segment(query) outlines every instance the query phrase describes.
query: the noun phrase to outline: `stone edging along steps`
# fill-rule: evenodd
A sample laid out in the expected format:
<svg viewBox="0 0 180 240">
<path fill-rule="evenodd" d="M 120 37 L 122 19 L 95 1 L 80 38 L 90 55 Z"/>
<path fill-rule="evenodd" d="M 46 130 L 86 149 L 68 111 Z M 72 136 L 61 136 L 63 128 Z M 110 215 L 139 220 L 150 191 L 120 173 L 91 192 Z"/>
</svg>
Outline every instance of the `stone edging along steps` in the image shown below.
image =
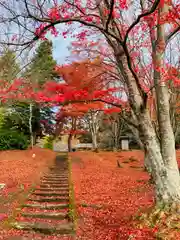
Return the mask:
<svg viewBox="0 0 180 240">
<path fill-rule="evenodd" d="M 21 211 L 20 216 L 17 221 L 12 224 L 13 227 L 20 230 L 34 231 L 39 232 L 46 234 L 73 234 L 75 233 L 73 221 L 70 217 L 69 177 L 68 168 L 68 154 L 64 154 L 56 157 L 54 166 L 49 168 L 49 172 L 45 176 L 41 178 L 40 186 L 36 188 L 30 195 L 27 199 L 25 203 L 21 207 Z"/>
</svg>

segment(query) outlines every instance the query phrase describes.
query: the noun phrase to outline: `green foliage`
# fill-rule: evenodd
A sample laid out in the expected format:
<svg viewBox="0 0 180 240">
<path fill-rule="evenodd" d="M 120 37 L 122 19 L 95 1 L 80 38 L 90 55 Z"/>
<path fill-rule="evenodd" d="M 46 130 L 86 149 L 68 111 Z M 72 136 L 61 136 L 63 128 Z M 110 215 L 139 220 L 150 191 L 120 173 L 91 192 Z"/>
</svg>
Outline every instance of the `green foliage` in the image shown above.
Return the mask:
<svg viewBox="0 0 180 240">
<path fill-rule="evenodd" d="M 4 150 L 21 149 L 27 149 L 27 148 L 29 144 L 28 138 L 23 132 L 17 131 L 16 127 L 15 126 L 11 127 L 8 125 L 7 116 L 7 111 L 5 111 L 5 108 L 0 108 L 0 150 Z M 12 128 L 14 127 L 14 129 Z"/>
<path fill-rule="evenodd" d="M 2 56 L 0 58 L 0 79 L 6 80 L 6 81 L 10 83 L 11 82 L 16 78 L 20 70 L 20 66 L 19 65 L 16 61 L 16 56 L 14 52 L 9 49 L 5 49 Z"/>
<path fill-rule="evenodd" d="M 32 59 L 32 63 L 27 71 L 26 70 L 25 76 L 30 79 L 31 82 L 35 82 L 40 84 L 41 85 L 50 80 L 54 80 L 55 77 L 57 77 L 57 75 L 55 71 L 56 62 L 53 58 L 52 51 L 52 42 L 48 41 L 42 41 L 36 51 L 34 58 Z"/>
<path fill-rule="evenodd" d="M 3 130 L 5 131 L 0 131 L 0 150 L 9 150 L 18 149 L 23 150 L 28 148 L 29 142 L 27 136 L 26 136 L 22 133 L 15 131 L 7 130 Z"/>
<path fill-rule="evenodd" d="M 0 130 L 3 129 L 5 122 L 5 109 L 1 107 L 0 110 Z"/>
<path fill-rule="evenodd" d="M 51 149 L 52 151 L 53 147 L 53 136 L 45 136 L 43 140 L 44 140 L 44 142 L 43 147 L 47 149 Z"/>
<path fill-rule="evenodd" d="M 5 128 L 6 128 L 18 131 L 25 133 L 24 134 L 29 136 L 29 117 L 30 115 L 29 104 L 21 102 L 22 103 L 19 102 L 12 104 L 11 107 L 6 109 L 5 118 Z M 35 107 L 33 108 L 33 112 L 32 127 L 33 131 L 36 131 L 39 126 L 39 122 L 40 116 L 39 118 L 39 113 Z"/>
</svg>

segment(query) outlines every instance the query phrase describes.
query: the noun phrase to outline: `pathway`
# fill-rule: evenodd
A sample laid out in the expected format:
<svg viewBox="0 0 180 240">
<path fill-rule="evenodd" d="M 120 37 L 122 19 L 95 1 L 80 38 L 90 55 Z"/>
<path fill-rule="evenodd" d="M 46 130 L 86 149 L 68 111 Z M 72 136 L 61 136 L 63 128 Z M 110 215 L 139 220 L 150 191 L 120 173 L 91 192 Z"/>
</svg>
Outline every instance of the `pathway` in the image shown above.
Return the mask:
<svg viewBox="0 0 180 240">
<path fill-rule="evenodd" d="M 58 155 L 55 161 L 55 165 L 49 168 L 49 172 L 42 177 L 40 184 L 31 194 L 28 198 L 26 202 L 21 206 L 22 210 L 18 221 L 13 224 L 14 228 L 23 230 L 40 232 L 46 234 L 70 234 L 74 233 L 74 228 L 73 223 L 70 218 L 69 210 L 69 191 L 68 170 L 68 166 L 67 155 Z"/>
</svg>

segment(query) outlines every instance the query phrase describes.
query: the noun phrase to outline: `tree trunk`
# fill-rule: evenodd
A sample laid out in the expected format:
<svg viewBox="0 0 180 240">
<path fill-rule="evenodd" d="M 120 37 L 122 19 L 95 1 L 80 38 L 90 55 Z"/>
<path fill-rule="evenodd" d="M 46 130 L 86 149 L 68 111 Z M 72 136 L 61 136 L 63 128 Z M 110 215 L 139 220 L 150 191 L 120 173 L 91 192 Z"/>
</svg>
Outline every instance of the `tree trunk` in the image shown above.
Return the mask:
<svg viewBox="0 0 180 240">
<path fill-rule="evenodd" d="M 72 152 L 72 139 L 73 135 L 71 134 L 69 134 L 68 139 L 68 152 Z"/>
<path fill-rule="evenodd" d="M 96 133 L 93 133 L 92 131 L 92 139 L 93 151 L 98 152 L 98 146 L 97 141 L 97 137 Z"/>
<path fill-rule="evenodd" d="M 180 178 L 178 169 L 176 159 L 171 158 L 172 162 L 172 164 L 170 165 L 166 165 L 161 152 L 161 147 L 158 139 L 157 139 L 155 131 L 152 125 L 152 123 L 148 112 L 146 110 L 144 113 L 140 114 L 139 118 L 139 122 L 141 130 L 144 134 L 144 142 L 148 155 L 148 161 L 152 170 L 152 175 L 155 185 L 156 197 L 157 203 L 169 204 L 175 201 L 180 201 Z"/>
<path fill-rule="evenodd" d="M 33 148 L 34 144 L 34 140 L 32 127 L 32 123 L 33 111 L 33 107 L 32 103 L 30 103 L 29 108 L 29 130 L 30 136 L 31 148 Z"/>
<path fill-rule="evenodd" d="M 112 123 L 114 126 L 114 150 L 117 151 L 119 147 L 119 143 L 118 139 L 119 141 L 118 136 L 118 128 L 116 120 L 114 123 Z M 119 134 L 121 134 L 120 132 Z"/>
<path fill-rule="evenodd" d="M 129 124 L 128 125 L 128 126 L 130 129 L 132 133 L 135 138 L 136 141 L 140 148 L 140 149 L 144 151 L 144 166 L 145 170 L 150 174 L 151 177 L 152 168 L 151 170 L 151 165 L 149 161 L 149 154 L 146 148 L 143 143 L 142 139 L 140 137 L 140 133 L 137 128 L 134 127 Z"/>
<path fill-rule="evenodd" d="M 33 145 L 35 145 L 37 141 L 37 135 L 35 131 L 33 134 Z"/>
</svg>

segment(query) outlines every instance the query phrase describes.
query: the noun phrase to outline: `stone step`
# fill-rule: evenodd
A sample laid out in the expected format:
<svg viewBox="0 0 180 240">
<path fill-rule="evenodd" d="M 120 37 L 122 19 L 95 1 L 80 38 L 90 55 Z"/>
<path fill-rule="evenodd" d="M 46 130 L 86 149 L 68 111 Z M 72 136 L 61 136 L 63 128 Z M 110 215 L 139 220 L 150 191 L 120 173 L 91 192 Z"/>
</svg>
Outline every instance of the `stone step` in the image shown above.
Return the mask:
<svg viewBox="0 0 180 240">
<path fill-rule="evenodd" d="M 42 182 L 42 185 L 41 183 L 40 187 L 44 186 L 57 187 L 67 187 L 70 185 L 66 182 L 61 182 L 63 183 L 57 182 Z"/>
<path fill-rule="evenodd" d="M 48 168 L 52 171 L 56 171 L 63 172 L 67 171 L 66 172 L 68 171 L 68 166 L 66 165 L 64 166 L 60 166 L 52 167 Z"/>
<path fill-rule="evenodd" d="M 50 177 L 43 177 L 42 176 L 41 181 L 68 181 L 69 180 L 68 177 L 64 178 Z"/>
<path fill-rule="evenodd" d="M 28 198 L 28 201 L 39 202 L 69 202 L 69 197 L 56 197 L 50 198 L 46 197 L 42 197 L 40 198 Z"/>
<path fill-rule="evenodd" d="M 56 224 L 56 225 L 48 223 L 49 224 L 45 223 L 35 222 L 36 223 L 24 222 L 16 222 L 12 224 L 13 227 L 20 230 L 32 230 L 46 234 L 58 234 L 56 233 L 63 234 L 73 234 L 74 232 L 73 225 L 72 223 L 64 224 Z"/>
<path fill-rule="evenodd" d="M 62 166 L 58 167 L 58 166 L 53 168 L 49 168 L 49 171 L 54 172 L 58 171 L 59 172 L 61 173 L 68 172 L 68 166 Z"/>
<path fill-rule="evenodd" d="M 51 178 L 68 178 L 68 174 L 62 175 L 58 174 L 60 175 L 52 174 L 51 174 L 44 175 L 44 178 L 48 178 L 46 177 Z"/>
<path fill-rule="evenodd" d="M 64 193 L 50 192 L 51 193 L 47 192 L 40 192 L 42 193 L 38 192 L 33 192 L 32 195 L 41 196 L 64 196 L 68 197 L 69 195 L 69 193 Z"/>
<path fill-rule="evenodd" d="M 41 185 L 39 186 L 44 185 L 49 185 L 50 187 L 59 186 L 61 187 L 62 185 L 62 187 L 70 185 L 67 183 L 69 182 L 54 182 L 45 181 L 41 182 Z"/>
<path fill-rule="evenodd" d="M 39 186 L 43 188 L 46 187 L 52 187 L 50 188 L 57 187 L 61 187 L 61 188 L 65 187 L 69 187 L 69 184 L 67 183 L 58 183 L 60 184 L 54 183 L 43 183 Z"/>
<path fill-rule="evenodd" d="M 24 204 L 23 203 L 22 208 L 26 207 L 29 208 L 37 208 L 42 209 L 46 210 L 44 209 L 50 210 L 63 209 L 67 209 L 69 206 L 69 204 L 45 204 L 47 205 L 39 204 Z"/>
<path fill-rule="evenodd" d="M 68 214 L 64 213 L 61 213 L 57 212 L 59 213 L 49 212 L 37 212 L 31 213 L 27 212 L 23 212 L 20 214 L 24 217 L 36 218 L 51 219 L 58 219 L 56 220 L 68 219 Z"/>
<path fill-rule="evenodd" d="M 70 179 L 67 177 L 63 177 L 65 178 L 59 177 L 60 178 L 54 177 L 43 177 L 42 176 L 41 181 L 46 181 L 44 180 L 49 181 L 55 181 L 53 180 L 58 181 L 66 181 L 64 180 L 68 181 Z"/>
<path fill-rule="evenodd" d="M 53 183 L 57 183 L 55 184 L 60 183 L 68 183 L 68 182 L 67 178 L 66 180 L 52 180 L 44 179 L 40 181 L 42 182 L 40 183 L 44 184 L 49 183 L 47 184 L 51 183 L 49 184 Z"/>
<path fill-rule="evenodd" d="M 56 188 L 52 187 L 46 187 L 44 188 L 36 188 L 35 191 L 40 191 L 44 192 L 45 190 L 45 192 L 50 191 L 51 192 L 60 191 L 64 192 L 62 191 L 66 192 L 69 192 L 69 188 L 68 187 L 64 188 L 66 187 L 54 187 Z"/>
<path fill-rule="evenodd" d="M 61 175 L 59 174 L 60 175 L 51 174 L 47 174 L 43 176 L 46 178 L 46 177 L 57 178 L 68 178 L 68 174 Z"/>
<path fill-rule="evenodd" d="M 60 176 L 64 175 L 67 176 L 68 174 L 68 172 L 63 172 L 65 171 L 62 172 L 58 170 L 56 171 L 49 171 L 48 174 L 53 175 L 62 175 Z"/>
</svg>

